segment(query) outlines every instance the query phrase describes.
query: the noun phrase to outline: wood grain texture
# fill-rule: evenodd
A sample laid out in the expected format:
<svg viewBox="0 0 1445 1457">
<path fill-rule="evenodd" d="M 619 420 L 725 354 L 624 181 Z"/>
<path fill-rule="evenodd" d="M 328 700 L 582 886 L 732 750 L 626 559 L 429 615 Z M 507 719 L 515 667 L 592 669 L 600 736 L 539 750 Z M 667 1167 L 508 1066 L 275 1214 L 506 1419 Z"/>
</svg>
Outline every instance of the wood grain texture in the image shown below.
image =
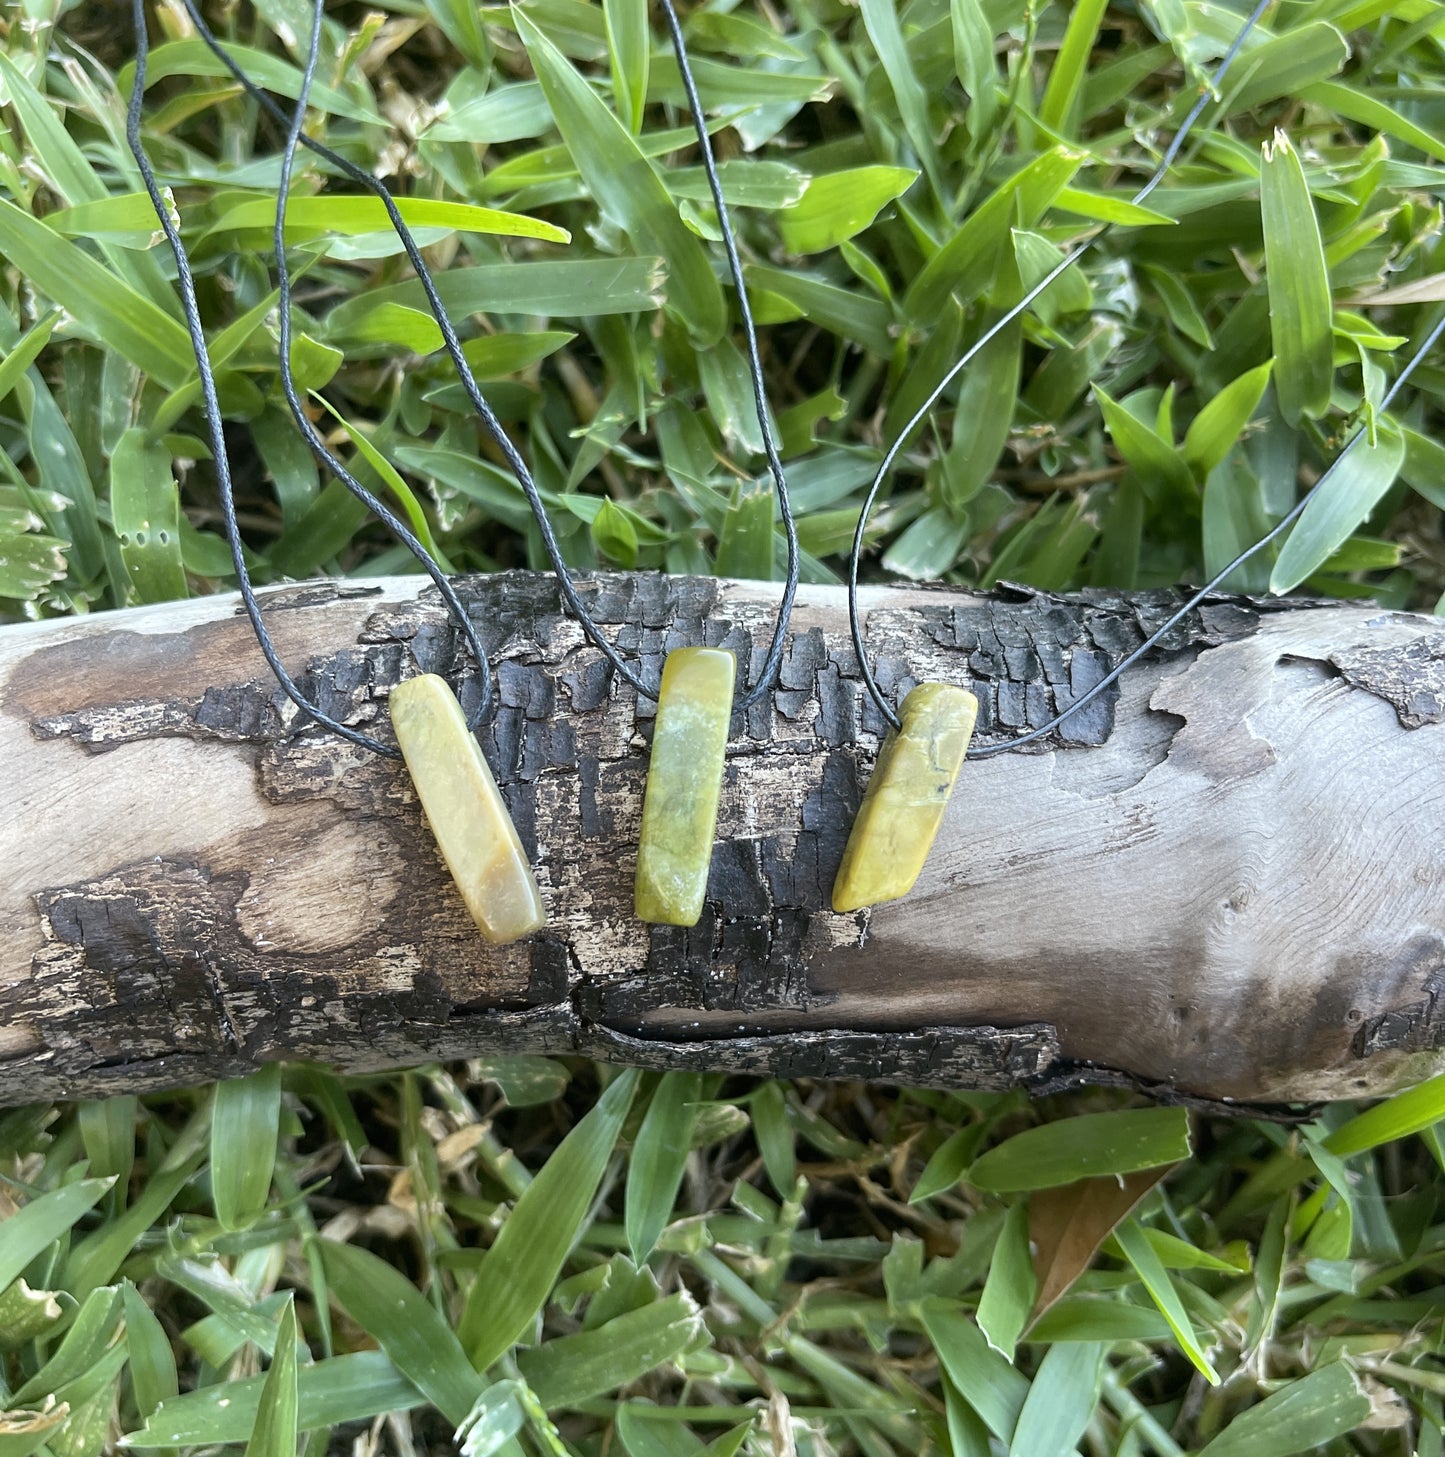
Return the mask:
<svg viewBox="0 0 1445 1457">
<path fill-rule="evenodd" d="M 1066 725 L 1056 744 L 966 764 L 927 867 L 905 901 L 839 917 L 827 909 L 829 891 L 884 725 L 858 683 L 840 591 L 802 592 L 777 692 L 733 724 L 708 899 L 697 927 L 644 927 L 631 913 L 635 850 L 652 717 L 560 610 L 550 579 L 518 573 L 459 582 L 498 672 L 500 707 L 481 737 L 548 904 L 547 933 L 500 949 L 483 943 L 449 880 L 401 767 L 297 723 L 230 596 L 0 631 L 0 1102 L 158 1087 L 235 1073 L 264 1059 L 299 1056 L 364 1069 L 491 1050 L 571 1052 L 644 1064 L 984 1087 L 1120 1080 L 1167 1094 L 1264 1104 L 1380 1092 L 1445 1066 L 1445 886 L 1438 829 L 1445 796 L 1445 628 L 1435 619 L 1335 605 L 1213 600 L 1174 630 L 1164 649 Z M 866 633 L 890 692 L 929 679 L 971 684 L 981 701 L 978 746 L 1040 723 L 1090 685 L 1174 607 L 1176 596 L 869 589 Z M 457 638 L 429 587 L 413 578 L 277 589 L 264 600 L 283 658 L 331 715 L 386 736 L 389 687 L 420 670 L 465 679 Z M 599 576 L 584 586 L 597 617 L 652 678 L 667 650 L 692 643 L 731 648 L 750 684 L 771 631 L 776 586 L 648 576 Z"/>
</svg>

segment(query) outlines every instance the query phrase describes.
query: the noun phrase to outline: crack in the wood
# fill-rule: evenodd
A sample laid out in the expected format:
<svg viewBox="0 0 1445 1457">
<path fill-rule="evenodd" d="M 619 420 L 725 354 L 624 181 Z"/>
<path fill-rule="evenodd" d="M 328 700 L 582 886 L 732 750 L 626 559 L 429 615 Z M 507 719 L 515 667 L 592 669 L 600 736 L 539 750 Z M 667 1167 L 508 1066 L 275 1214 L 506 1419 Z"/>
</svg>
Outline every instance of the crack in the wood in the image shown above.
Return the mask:
<svg viewBox="0 0 1445 1457">
<path fill-rule="evenodd" d="M 1312 1121 L 1319 1115 L 1320 1103 L 1270 1103 L 1201 1096 L 1159 1081 L 1141 1077 L 1128 1071 L 1088 1062 L 1060 1060 L 1048 1074 L 1035 1082 L 1029 1090 L 1033 1097 L 1053 1096 L 1087 1087 L 1110 1087 L 1130 1090 L 1145 1095 L 1157 1104 L 1182 1107 L 1215 1116 L 1248 1117 L 1294 1126 Z"/>
</svg>

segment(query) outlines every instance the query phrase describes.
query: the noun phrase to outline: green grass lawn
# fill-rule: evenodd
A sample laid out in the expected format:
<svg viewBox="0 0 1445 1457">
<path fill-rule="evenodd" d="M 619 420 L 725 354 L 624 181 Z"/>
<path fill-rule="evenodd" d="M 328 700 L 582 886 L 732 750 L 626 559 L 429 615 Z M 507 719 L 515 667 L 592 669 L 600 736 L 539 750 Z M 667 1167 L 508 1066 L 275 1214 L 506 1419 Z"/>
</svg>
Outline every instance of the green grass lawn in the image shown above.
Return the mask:
<svg viewBox="0 0 1445 1457">
<path fill-rule="evenodd" d="M 208 1090 L 0 1113 L 0 1457 L 82 1457 L 114 1449 L 283 1451 L 444 1452 L 461 1426 L 467 1457 L 827 1457 L 1379 1454 L 1440 1457 L 1445 1380 L 1445 1082 L 1366 1111 L 1340 1104 L 1295 1127 L 1148 1108 L 1110 1091 L 1047 1099 L 636 1073 L 526 1058 L 345 1080 L 298 1065 Z M 865 577 L 1135 588 L 1204 580 L 1285 515 L 1358 425 L 1369 433 L 1289 538 L 1235 575 L 1239 590 L 1303 590 L 1431 611 L 1445 590 L 1445 362 L 1427 358 L 1387 415 L 1378 402 L 1445 303 L 1445 10 L 1424 0 L 1279 0 L 1156 193 L 1131 203 L 1244 17 L 1232 3 L 984 0 L 749 0 L 688 8 L 685 23 L 759 322 L 764 369 L 799 517 L 805 581 L 840 581 L 861 498 L 890 440 L 966 348 L 1102 221 L 1119 226 L 983 352 L 902 453 L 871 526 Z M 783 560 L 718 229 L 661 19 L 638 0 L 532 0 L 520 9 L 463 0 L 385 0 L 329 10 L 309 128 L 397 188 L 493 407 L 535 471 L 571 565 L 771 578 Z M 132 46 L 125 6 L 17 0 L 0 13 L 0 622 L 117 608 L 233 587 L 173 269 L 124 141 Z M 281 401 L 270 233 L 282 134 L 205 50 L 178 4 L 154 10 L 144 137 L 193 257 L 219 384 L 247 554 L 257 581 L 416 568 L 303 446 Z M 516 484 L 474 419 L 382 209 L 302 153 L 291 212 L 296 374 L 331 445 L 453 572 L 543 564 L 540 539 Z M 281 100 L 295 95 L 311 11 L 305 0 L 205 7 L 245 70 Z"/>
</svg>

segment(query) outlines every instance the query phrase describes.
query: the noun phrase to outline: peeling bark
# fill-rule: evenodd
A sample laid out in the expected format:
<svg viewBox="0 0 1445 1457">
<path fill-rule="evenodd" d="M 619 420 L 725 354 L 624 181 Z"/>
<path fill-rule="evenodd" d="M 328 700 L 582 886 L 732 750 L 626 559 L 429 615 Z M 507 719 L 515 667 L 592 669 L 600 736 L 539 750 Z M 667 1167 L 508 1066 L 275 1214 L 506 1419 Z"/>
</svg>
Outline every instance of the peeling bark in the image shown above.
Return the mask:
<svg viewBox="0 0 1445 1457">
<path fill-rule="evenodd" d="M 480 735 L 550 907 L 546 933 L 499 950 L 482 943 L 446 876 L 401 767 L 306 726 L 272 681 L 232 596 L 0 631 L 0 1103 L 158 1087 L 234 1074 L 272 1057 L 310 1058 L 357 1070 L 500 1050 L 568 1052 L 641 1064 L 991 1088 L 1125 1081 L 1159 1094 L 1264 1105 L 1383 1091 L 1445 1065 L 1445 882 L 1435 824 L 1445 795 L 1445 631 L 1436 619 L 1328 604 L 1214 598 L 1048 744 L 966 765 L 930 863 L 910 898 L 846 917 L 828 910 L 828 891 L 885 724 L 860 687 L 840 591 L 804 589 L 776 691 L 733 724 L 707 908 L 696 928 L 644 927 L 631 916 L 632 875 L 651 716 L 561 611 L 551 579 L 519 572 L 458 583 L 498 675 L 498 709 Z M 929 677 L 972 683 L 981 700 L 978 745 L 1040 725 L 1103 675 L 1177 605 L 1177 594 L 1095 592 L 1072 598 L 1009 587 L 991 596 L 918 589 L 866 590 L 867 638 L 889 692 Z M 415 578 L 278 589 L 263 599 L 282 656 L 327 713 L 385 737 L 389 687 L 416 671 L 438 672 L 476 693 L 436 594 Z M 775 586 L 653 576 L 596 576 L 584 588 L 596 617 L 651 679 L 668 649 L 692 643 L 731 648 L 751 684 L 773 626 Z"/>
</svg>

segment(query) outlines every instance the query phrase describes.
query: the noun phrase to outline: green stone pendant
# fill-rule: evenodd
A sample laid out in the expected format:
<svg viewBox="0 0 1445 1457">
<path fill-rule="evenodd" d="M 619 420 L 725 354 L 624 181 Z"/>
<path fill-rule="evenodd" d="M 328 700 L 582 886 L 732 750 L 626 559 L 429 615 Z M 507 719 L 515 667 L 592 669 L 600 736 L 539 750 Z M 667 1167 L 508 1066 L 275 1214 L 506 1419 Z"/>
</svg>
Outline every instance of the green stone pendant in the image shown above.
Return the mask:
<svg viewBox="0 0 1445 1457">
<path fill-rule="evenodd" d="M 543 928 L 545 917 L 539 889 L 500 791 L 454 694 L 442 677 L 423 675 L 399 684 L 389 695 L 390 714 L 395 735 L 436 841 L 457 886 L 482 935 L 492 944 L 507 944 Z"/>
<path fill-rule="evenodd" d="M 973 694 L 948 684 L 932 682 L 916 686 L 901 705 L 901 729 L 888 733 L 847 844 L 832 894 L 833 911 L 842 913 L 900 898 L 912 889 L 929 854 L 969 744 L 979 706 Z"/>
<path fill-rule="evenodd" d="M 715 834 L 726 746 L 732 712 L 736 665 L 731 651 L 705 648 L 681 648 L 668 653 L 662 673 L 642 819 L 635 886 L 635 907 L 638 918 L 649 923 L 694 926 L 702 912 Z"/>
</svg>

